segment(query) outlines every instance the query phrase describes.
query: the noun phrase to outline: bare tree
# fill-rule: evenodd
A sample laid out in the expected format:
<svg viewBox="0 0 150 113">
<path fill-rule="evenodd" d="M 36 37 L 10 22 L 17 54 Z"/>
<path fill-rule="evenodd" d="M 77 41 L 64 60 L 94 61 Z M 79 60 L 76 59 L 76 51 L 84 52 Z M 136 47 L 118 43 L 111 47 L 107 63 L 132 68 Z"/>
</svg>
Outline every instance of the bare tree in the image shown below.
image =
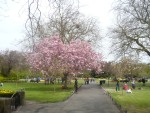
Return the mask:
<svg viewBox="0 0 150 113">
<path fill-rule="evenodd" d="M 116 8 L 115 6 L 115 9 L 118 13 L 117 18 L 117 22 L 116 27 L 113 28 L 111 32 L 112 32 L 112 34 L 111 38 L 113 39 L 113 43 L 115 51 L 120 55 L 125 54 L 129 54 L 133 53 L 133 54 L 137 53 L 138 55 L 142 53 L 146 53 L 149 57 L 150 55 L 150 0 L 118 0 L 118 4 Z"/>
<path fill-rule="evenodd" d="M 23 69 L 27 68 L 27 65 L 25 65 L 25 58 L 23 54 L 19 52 L 15 51 L 5 50 L 7 51 L 2 51 L 0 54 L 0 70 L 2 75 L 5 76 L 9 76 L 9 74 L 10 74 L 12 69 L 18 68 L 18 67 Z"/>
<path fill-rule="evenodd" d="M 126 77 L 126 78 L 130 77 L 131 78 L 135 76 L 138 76 L 138 74 L 141 70 L 141 67 L 139 65 L 139 61 L 137 59 L 129 57 L 125 57 L 121 59 L 117 62 L 112 63 L 113 70 L 112 68 L 112 70 L 116 76 L 117 77 Z"/>
<path fill-rule="evenodd" d="M 96 39 L 100 38 L 99 31 L 99 29 L 97 25 L 98 24 L 95 19 L 86 17 L 79 12 L 77 8 L 76 10 L 72 5 L 67 4 L 69 5 L 67 7 L 63 7 L 61 2 L 60 2 L 56 4 L 60 7 L 56 7 L 58 8 L 53 15 L 49 17 L 48 30 L 48 31 L 52 32 L 49 34 L 58 34 L 64 43 L 68 43 L 73 39 L 79 39 L 79 38 L 83 40 L 94 41 L 92 40 Z"/>
<path fill-rule="evenodd" d="M 113 62 L 106 62 L 103 67 L 102 70 L 102 71 L 106 73 L 110 76 L 114 75 L 114 71 Z"/>
<path fill-rule="evenodd" d="M 48 18 L 44 19 L 41 19 L 40 16 L 42 14 L 41 11 L 38 6 L 39 6 L 38 1 L 36 2 L 37 6 L 37 9 L 39 16 L 37 20 L 36 14 L 32 14 L 32 17 L 30 17 L 31 16 L 31 12 L 30 12 L 32 4 L 30 3 L 29 7 L 29 20 L 30 24 L 27 24 L 27 38 L 29 41 L 31 46 L 34 47 L 34 44 L 41 39 L 47 36 L 55 35 L 59 35 L 59 36 L 64 43 L 68 43 L 73 39 L 78 39 L 87 40 L 91 42 L 95 42 L 101 38 L 100 35 L 100 29 L 99 29 L 97 20 L 92 18 L 86 17 L 82 14 L 79 11 L 79 5 L 77 1 L 75 0 L 54 0 L 50 2 L 49 3 L 49 7 L 51 8 L 49 12 Z"/>
</svg>

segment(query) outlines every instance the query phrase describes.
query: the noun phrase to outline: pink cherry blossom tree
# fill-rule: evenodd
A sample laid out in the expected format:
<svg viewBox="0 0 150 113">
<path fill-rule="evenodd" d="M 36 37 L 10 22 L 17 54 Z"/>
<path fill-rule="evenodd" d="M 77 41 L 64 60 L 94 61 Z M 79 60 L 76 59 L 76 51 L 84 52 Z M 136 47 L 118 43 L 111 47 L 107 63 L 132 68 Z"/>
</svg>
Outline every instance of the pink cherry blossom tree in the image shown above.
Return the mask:
<svg viewBox="0 0 150 113">
<path fill-rule="evenodd" d="M 51 37 L 45 38 L 36 45 L 34 50 L 32 53 L 28 54 L 27 60 L 29 63 L 32 69 L 45 73 L 52 76 L 59 75 L 63 74 L 65 79 L 65 87 L 67 87 L 67 79 L 68 75 L 73 74 L 74 72 L 74 74 L 88 70 L 94 69 L 98 71 L 101 71 L 101 68 L 103 63 L 101 54 L 95 52 L 92 48 L 91 44 L 86 41 L 77 40 L 73 40 L 68 44 L 64 44 L 58 36 L 55 36 Z"/>
</svg>

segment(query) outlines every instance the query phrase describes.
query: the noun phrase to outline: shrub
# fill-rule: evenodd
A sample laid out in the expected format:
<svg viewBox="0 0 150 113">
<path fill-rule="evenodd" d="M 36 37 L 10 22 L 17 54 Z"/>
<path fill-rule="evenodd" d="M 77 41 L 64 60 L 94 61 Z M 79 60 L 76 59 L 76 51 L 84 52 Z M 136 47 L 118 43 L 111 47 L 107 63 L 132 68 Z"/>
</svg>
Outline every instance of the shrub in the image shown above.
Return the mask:
<svg viewBox="0 0 150 113">
<path fill-rule="evenodd" d="M 4 78 L 1 74 L 0 77 L 0 82 L 2 82 Z"/>
</svg>

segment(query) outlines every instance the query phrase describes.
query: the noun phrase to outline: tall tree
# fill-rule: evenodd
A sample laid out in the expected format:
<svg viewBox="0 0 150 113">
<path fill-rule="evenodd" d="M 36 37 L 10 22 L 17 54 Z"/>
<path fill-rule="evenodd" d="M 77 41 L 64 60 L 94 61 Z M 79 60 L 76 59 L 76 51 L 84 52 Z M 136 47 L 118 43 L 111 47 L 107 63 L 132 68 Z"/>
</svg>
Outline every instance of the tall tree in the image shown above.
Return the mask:
<svg viewBox="0 0 150 113">
<path fill-rule="evenodd" d="M 2 51 L 0 54 L 0 66 L 1 74 L 4 76 L 9 76 L 9 75 L 11 72 L 11 70 L 16 68 L 20 66 L 21 67 L 23 67 L 25 60 L 23 63 L 24 58 L 23 54 L 19 52 L 15 51 L 5 50 L 7 51 Z"/>
<path fill-rule="evenodd" d="M 141 66 L 139 66 L 138 61 L 138 60 L 128 57 L 125 57 L 121 59 L 120 58 L 119 62 L 116 62 L 112 64 L 113 70 L 112 70 L 116 76 L 117 77 L 130 77 L 131 78 L 135 76 L 139 76 L 138 75 L 141 70 Z"/>
<path fill-rule="evenodd" d="M 103 68 L 102 67 L 103 72 L 105 72 L 108 76 L 112 76 L 114 74 L 113 71 L 113 67 L 112 62 L 105 62 Z"/>
<path fill-rule="evenodd" d="M 141 63 L 140 65 L 139 63 L 140 71 L 138 73 L 139 77 L 148 77 L 146 78 L 150 77 L 150 65 L 149 64 Z"/>
<path fill-rule="evenodd" d="M 115 51 L 120 54 L 122 55 L 123 54 L 138 53 L 136 54 L 146 53 L 149 57 L 150 55 L 150 0 L 118 0 L 118 3 L 115 9 L 118 13 L 117 14 L 117 22 L 116 26 L 112 29 L 112 34 L 111 38 L 114 40 L 113 43 Z"/>
<path fill-rule="evenodd" d="M 45 15 L 43 19 L 43 15 L 40 5 L 39 7 L 40 1 L 38 0 L 33 1 L 31 0 L 32 2 L 29 3 L 29 18 L 26 24 L 27 31 L 28 31 L 26 35 L 28 36 L 26 38 L 29 42 L 29 46 L 34 48 L 35 43 L 44 38 L 48 36 L 59 35 L 63 43 L 68 43 L 73 39 L 77 39 L 88 40 L 88 41 L 96 43 L 98 41 L 97 40 L 101 39 L 100 32 L 100 28 L 98 27 L 98 23 L 96 19 L 89 17 L 87 17 L 79 12 L 79 1 L 77 0 L 48 0 L 46 1 L 50 4 L 49 5 L 47 9 L 48 10 L 46 16 Z M 33 14 L 31 9 L 36 7 L 32 7 L 35 5 L 37 6 L 35 11 Z"/>
<path fill-rule="evenodd" d="M 70 74 L 76 73 L 83 72 L 86 70 L 89 70 L 94 69 L 98 71 L 101 71 L 102 55 L 97 53 L 93 51 L 91 46 L 88 42 L 79 40 L 70 40 L 72 41 L 68 44 L 64 44 L 58 36 L 53 36 L 55 37 L 47 38 L 43 39 L 40 43 L 36 45 L 35 50 L 34 52 L 29 54 L 27 59 L 32 68 L 35 70 L 41 71 L 51 75 L 52 76 L 59 75 L 62 73 L 66 79 L 65 80 L 65 87 L 67 87 L 67 76 Z"/>
</svg>

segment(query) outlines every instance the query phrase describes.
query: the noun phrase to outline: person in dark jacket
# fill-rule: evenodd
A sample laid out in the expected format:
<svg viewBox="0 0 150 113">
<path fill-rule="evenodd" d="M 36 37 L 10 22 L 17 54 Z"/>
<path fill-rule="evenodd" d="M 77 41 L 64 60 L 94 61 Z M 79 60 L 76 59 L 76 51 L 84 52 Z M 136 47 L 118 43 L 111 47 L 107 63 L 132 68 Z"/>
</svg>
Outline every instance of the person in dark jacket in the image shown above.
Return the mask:
<svg viewBox="0 0 150 113">
<path fill-rule="evenodd" d="M 74 89 L 75 87 L 75 92 L 79 91 L 78 90 L 78 82 L 77 78 L 75 78 Z"/>
<path fill-rule="evenodd" d="M 117 80 L 116 85 L 116 91 L 119 91 L 120 89 L 119 80 Z"/>
</svg>

